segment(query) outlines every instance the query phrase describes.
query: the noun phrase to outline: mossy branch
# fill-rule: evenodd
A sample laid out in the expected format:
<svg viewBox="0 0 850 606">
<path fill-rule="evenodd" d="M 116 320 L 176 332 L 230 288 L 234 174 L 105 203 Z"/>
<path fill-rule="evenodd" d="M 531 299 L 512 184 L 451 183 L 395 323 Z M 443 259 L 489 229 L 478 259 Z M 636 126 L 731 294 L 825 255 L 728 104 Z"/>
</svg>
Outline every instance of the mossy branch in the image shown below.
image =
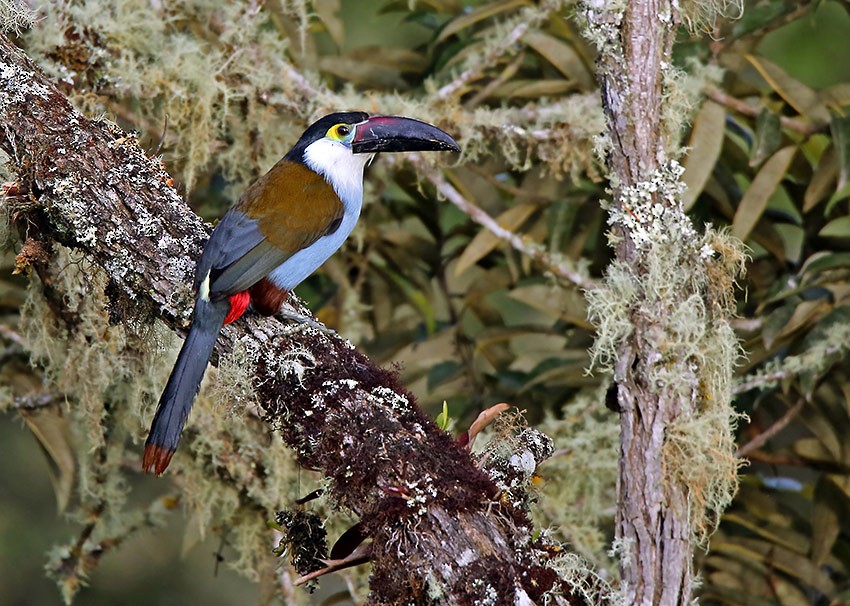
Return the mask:
<svg viewBox="0 0 850 606">
<path fill-rule="evenodd" d="M 326 474 L 334 501 L 358 515 L 372 541 L 372 604 L 408 603 L 586 603 L 572 589 L 589 583 L 587 578 L 566 579 L 537 539 L 526 514 L 500 499 L 499 490 L 459 445 L 421 413 L 394 374 L 377 367 L 343 340 L 312 329 L 293 331 L 278 320 L 247 318 L 225 328 L 217 344 L 217 357 L 238 349 L 258 396 L 264 421 L 277 430 L 294 450 L 300 464 Z M 17 47 L 0 37 L 0 147 L 10 156 L 19 196 L 3 200 L 24 238 L 59 244 L 88 259 L 104 276 L 101 295 L 111 323 L 152 323 L 158 319 L 177 332 L 183 330 L 191 304 L 189 287 L 196 260 L 209 229 L 180 199 L 160 161 L 148 157 L 135 140 L 113 124 L 85 119 Z M 208 482 L 240 483 L 248 480 L 228 472 L 216 462 L 228 453 L 207 452 L 195 468 L 175 458 L 174 470 L 202 474 Z M 229 444 L 232 453 L 263 445 Z"/>
</svg>

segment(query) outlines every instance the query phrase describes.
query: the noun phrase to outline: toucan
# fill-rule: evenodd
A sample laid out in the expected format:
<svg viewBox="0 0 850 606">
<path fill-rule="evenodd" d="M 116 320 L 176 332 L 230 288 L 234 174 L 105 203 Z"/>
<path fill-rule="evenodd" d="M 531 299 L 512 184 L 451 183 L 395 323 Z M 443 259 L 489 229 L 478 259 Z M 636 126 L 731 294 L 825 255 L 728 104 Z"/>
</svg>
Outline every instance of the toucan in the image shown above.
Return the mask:
<svg viewBox="0 0 850 606">
<path fill-rule="evenodd" d="M 190 328 L 159 402 L 145 446 L 142 469 L 160 476 L 170 463 L 222 326 L 241 317 L 249 306 L 262 315 L 276 315 L 290 292 L 321 265 L 339 248 L 351 232 L 361 213 L 364 169 L 378 152 L 428 151 L 461 151 L 452 137 L 435 126 L 409 118 L 394 116 L 370 116 L 362 111 L 328 114 L 310 125 L 290 151 L 262 177 L 252 184 L 217 224 L 196 265 L 194 285 L 197 294 Z"/>
</svg>

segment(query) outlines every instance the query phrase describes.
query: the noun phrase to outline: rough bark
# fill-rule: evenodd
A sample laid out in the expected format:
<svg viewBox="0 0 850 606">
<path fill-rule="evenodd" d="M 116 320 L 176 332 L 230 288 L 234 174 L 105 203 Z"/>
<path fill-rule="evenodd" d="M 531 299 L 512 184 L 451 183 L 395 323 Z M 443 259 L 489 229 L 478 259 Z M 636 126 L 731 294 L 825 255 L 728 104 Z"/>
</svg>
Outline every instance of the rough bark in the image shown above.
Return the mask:
<svg viewBox="0 0 850 606">
<path fill-rule="evenodd" d="M 690 521 L 687 485 L 670 478 L 665 465 L 664 446 L 669 424 L 694 404 L 688 398 L 649 379 L 654 365 L 663 363 L 664 319 L 635 312 L 630 319 L 634 330 L 619 346 L 614 376 L 618 384 L 621 438 L 618 480 L 619 501 L 616 522 L 616 535 L 622 560 L 621 570 L 626 588 L 626 603 L 645 605 L 683 605 L 691 603 L 694 539 Z M 639 216 L 623 191 L 642 183 L 649 183 L 670 158 L 673 142 L 665 140 L 666 126 L 663 122 L 665 70 L 669 70 L 676 23 L 675 3 L 668 0 L 632 0 L 614 7 L 605 3 L 585 2 L 585 10 L 591 31 L 601 39 L 598 70 L 610 141 L 608 160 L 615 203 L 641 228 L 657 218 Z M 615 223 L 617 261 L 631 269 L 638 285 L 647 271 L 646 250 L 635 244 L 634 234 L 627 223 Z M 660 191 L 651 195 L 646 204 L 670 205 Z M 691 293 L 671 292 L 670 297 L 686 297 Z"/>
<path fill-rule="evenodd" d="M 393 373 L 378 368 L 343 340 L 310 329 L 293 333 L 276 319 L 247 318 L 225 328 L 217 345 L 217 354 L 226 354 L 238 340 L 253 364 L 253 379 L 265 412 L 265 420 L 278 430 L 303 465 L 328 475 L 339 503 L 359 514 L 372 541 L 372 603 L 524 604 L 550 594 L 557 603 L 582 603 L 548 560 L 548 552 L 532 539 L 532 527 L 525 513 L 507 503 L 489 477 L 475 466 L 467 452 L 423 415 Z M 17 174 L 16 197 L 3 201 L 26 242 L 48 255 L 54 241 L 83 253 L 106 272 L 110 319 L 115 322 L 161 319 L 174 331 L 183 331 L 191 301 L 189 288 L 196 259 L 209 229 L 180 199 L 161 163 L 145 154 L 135 140 L 113 125 L 84 118 L 18 48 L 0 37 L 0 146 L 10 157 Z M 291 372 L 293 355 L 303 360 L 300 373 Z"/>
</svg>

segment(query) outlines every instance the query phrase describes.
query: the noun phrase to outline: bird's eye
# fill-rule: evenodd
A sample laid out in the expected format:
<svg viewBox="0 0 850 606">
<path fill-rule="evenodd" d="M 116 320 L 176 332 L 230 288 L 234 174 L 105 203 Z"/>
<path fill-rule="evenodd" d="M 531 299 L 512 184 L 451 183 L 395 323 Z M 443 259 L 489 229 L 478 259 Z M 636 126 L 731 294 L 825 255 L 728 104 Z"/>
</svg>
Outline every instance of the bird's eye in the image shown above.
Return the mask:
<svg viewBox="0 0 850 606">
<path fill-rule="evenodd" d="M 349 138 L 352 133 L 352 127 L 348 125 L 340 123 L 335 125 L 328 130 L 326 136 L 334 140 L 339 141 L 343 141 Z"/>
</svg>

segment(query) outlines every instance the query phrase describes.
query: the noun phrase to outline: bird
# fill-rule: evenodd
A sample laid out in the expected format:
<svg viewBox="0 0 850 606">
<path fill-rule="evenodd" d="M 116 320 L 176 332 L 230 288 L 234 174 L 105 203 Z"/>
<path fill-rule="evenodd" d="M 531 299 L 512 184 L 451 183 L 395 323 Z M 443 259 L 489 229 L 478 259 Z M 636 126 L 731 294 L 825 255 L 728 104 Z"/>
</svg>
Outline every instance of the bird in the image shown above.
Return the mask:
<svg viewBox="0 0 850 606">
<path fill-rule="evenodd" d="M 142 464 L 143 471 L 161 476 L 171 461 L 222 326 L 239 319 L 249 308 L 266 317 L 278 313 L 289 292 L 321 266 L 343 243 L 356 225 L 362 207 L 364 170 L 378 152 L 431 151 L 461 151 L 456 141 L 444 131 L 428 123 L 401 116 L 370 116 L 364 112 L 340 112 L 326 115 L 309 126 L 288 153 L 263 176 L 253 183 L 216 225 L 197 262 L 194 283 L 196 295 L 190 328 L 160 398 L 145 445 Z"/>
</svg>

